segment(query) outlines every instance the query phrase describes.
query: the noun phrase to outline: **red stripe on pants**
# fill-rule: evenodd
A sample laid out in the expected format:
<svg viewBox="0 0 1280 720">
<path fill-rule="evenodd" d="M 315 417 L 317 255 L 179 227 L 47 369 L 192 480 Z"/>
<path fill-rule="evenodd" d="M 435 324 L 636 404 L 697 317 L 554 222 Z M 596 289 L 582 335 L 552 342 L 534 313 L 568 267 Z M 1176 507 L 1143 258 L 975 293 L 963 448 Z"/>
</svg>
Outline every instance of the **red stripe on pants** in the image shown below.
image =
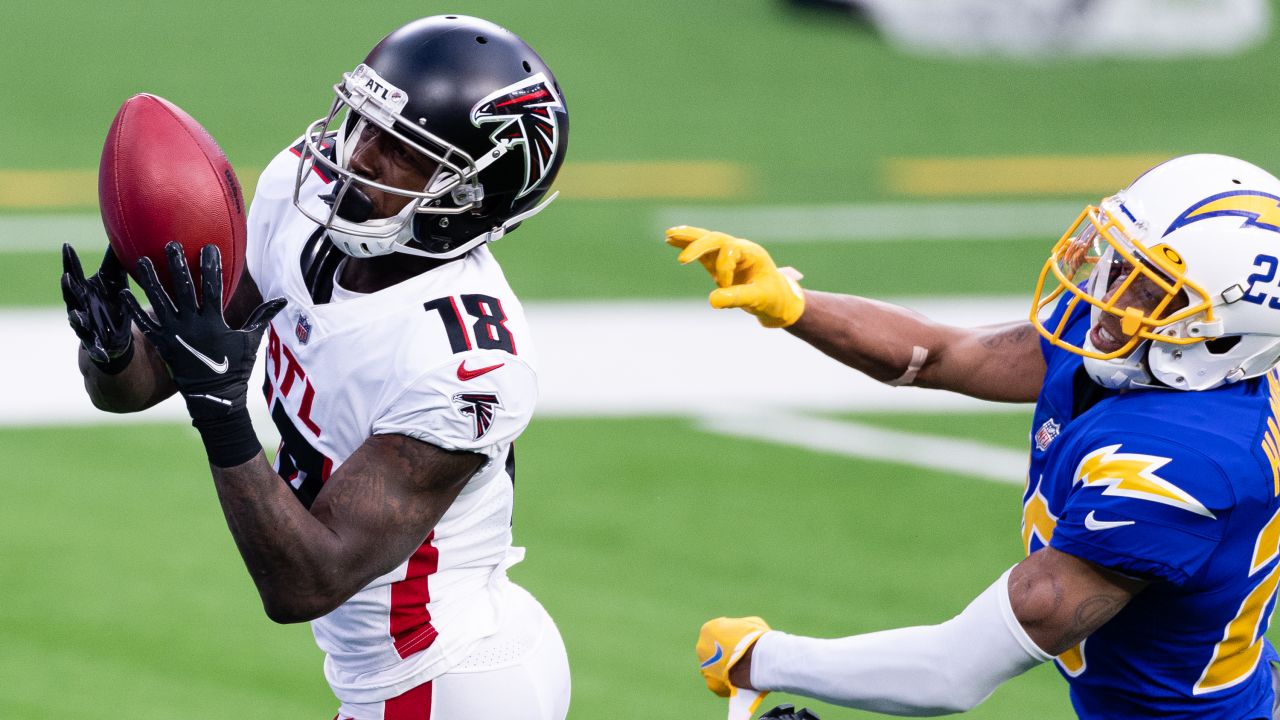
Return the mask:
<svg viewBox="0 0 1280 720">
<path fill-rule="evenodd" d="M 430 720 L 432 703 L 432 683 L 428 682 L 412 689 L 399 696 L 385 701 L 384 710 L 384 720 Z"/>
<path fill-rule="evenodd" d="M 429 577 L 438 570 L 438 551 L 432 544 L 434 537 L 434 531 L 409 559 L 405 579 L 392 584 L 389 629 L 399 656 L 404 658 L 428 648 L 438 633 L 431 624 L 431 617 L 426 607 L 430 600 Z"/>
</svg>

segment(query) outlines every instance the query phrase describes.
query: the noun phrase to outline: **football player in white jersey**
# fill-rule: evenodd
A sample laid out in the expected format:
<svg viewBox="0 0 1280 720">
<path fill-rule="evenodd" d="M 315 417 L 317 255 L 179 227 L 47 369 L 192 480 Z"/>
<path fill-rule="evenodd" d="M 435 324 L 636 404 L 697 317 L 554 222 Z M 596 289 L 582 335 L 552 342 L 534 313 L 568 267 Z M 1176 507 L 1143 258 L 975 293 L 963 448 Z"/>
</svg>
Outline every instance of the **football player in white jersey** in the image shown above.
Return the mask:
<svg viewBox="0 0 1280 720">
<path fill-rule="evenodd" d="M 80 367 L 94 405 L 113 412 L 140 411 L 179 391 L 206 448 L 216 488 L 230 529 L 270 617 L 279 622 L 311 621 L 341 717 L 355 720 L 562 719 L 567 715 L 570 683 L 566 652 L 555 625 L 540 604 L 505 575 L 524 553 L 511 543 L 515 440 L 530 420 L 537 393 L 536 356 L 521 306 L 486 245 L 542 209 L 566 151 L 568 118 L 558 83 L 541 58 L 519 37 L 489 22 L 464 16 L 436 16 L 413 21 L 390 34 L 335 85 L 332 108 L 264 170 L 250 210 L 245 274 L 224 314 L 219 253 L 207 246 L 193 275 L 175 242 L 169 249 L 174 294 L 165 292 L 149 260 L 138 265 L 152 311 L 148 315 L 126 289 L 122 269 L 110 252 L 98 273 L 86 280 L 72 249 L 65 248 L 64 293 L 73 327 L 82 340 Z M 283 439 L 272 468 L 257 440 L 246 407 L 248 377 L 264 335 L 267 339 L 264 395 Z"/>
</svg>

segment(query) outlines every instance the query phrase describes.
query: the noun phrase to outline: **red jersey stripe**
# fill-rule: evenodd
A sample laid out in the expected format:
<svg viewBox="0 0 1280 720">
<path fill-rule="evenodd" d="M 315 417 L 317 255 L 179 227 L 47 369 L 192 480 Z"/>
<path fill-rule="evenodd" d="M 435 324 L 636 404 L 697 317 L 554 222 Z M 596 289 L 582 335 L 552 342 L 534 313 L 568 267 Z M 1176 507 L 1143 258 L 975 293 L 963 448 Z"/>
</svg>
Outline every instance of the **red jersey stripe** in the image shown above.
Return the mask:
<svg viewBox="0 0 1280 720">
<path fill-rule="evenodd" d="M 430 646 L 437 634 L 426 606 L 430 600 L 429 577 L 438 570 L 438 549 L 433 546 L 434 531 L 409 559 L 405 579 L 392 583 L 389 628 L 396 649 L 401 658 L 405 658 Z"/>
</svg>

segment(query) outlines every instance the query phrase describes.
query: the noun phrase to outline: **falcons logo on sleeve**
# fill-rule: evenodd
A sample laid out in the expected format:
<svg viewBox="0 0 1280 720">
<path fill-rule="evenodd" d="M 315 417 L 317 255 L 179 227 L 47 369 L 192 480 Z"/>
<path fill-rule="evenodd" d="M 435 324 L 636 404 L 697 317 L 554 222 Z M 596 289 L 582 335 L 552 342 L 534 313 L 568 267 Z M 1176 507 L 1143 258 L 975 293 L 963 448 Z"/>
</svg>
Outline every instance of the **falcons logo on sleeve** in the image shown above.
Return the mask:
<svg viewBox="0 0 1280 720">
<path fill-rule="evenodd" d="M 525 164 L 525 179 L 516 199 L 528 194 L 540 183 L 553 165 L 559 145 L 560 124 L 555 110 L 564 111 L 564 106 L 555 88 L 541 72 L 533 76 L 492 93 L 477 103 L 471 112 L 471 122 L 478 128 L 487 123 L 497 123 L 498 126 L 490 137 L 493 142 L 510 150 L 519 145 L 523 149 Z"/>
<path fill-rule="evenodd" d="M 494 408 L 501 408 L 501 402 L 495 393 L 458 393 L 453 396 L 453 401 L 462 415 L 472 418 L 473 423 L 474 439 L 479 439 L 487 433 L 492 426 L 494 418 Z"/>
</svg>

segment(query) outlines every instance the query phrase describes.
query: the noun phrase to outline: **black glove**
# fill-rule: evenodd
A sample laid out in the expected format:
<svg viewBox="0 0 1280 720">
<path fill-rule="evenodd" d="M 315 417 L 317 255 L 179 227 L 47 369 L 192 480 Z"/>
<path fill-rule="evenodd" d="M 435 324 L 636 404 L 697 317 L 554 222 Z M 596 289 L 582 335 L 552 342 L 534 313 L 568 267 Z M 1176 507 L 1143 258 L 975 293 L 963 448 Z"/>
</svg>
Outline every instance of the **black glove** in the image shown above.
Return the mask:
<svg viewBox="0 0 1280 720">
<path fill-rule="evenodd" d="M 229 329 L 223 316 L 223 292 L 220 254 L 216 246 L 206 245 L 201 252 L 202 306 L 197 302 L 193 280 L 179 243 L 171 242 L 165 248 L 175 295 L 172 300 L 163 287 L 148 257 L 138 261 L 138 283 L 151 303 L 154 319 L 144 312 L 128 289 L 119 293 L 130 315 L 167 365 L 173 381 L 184 398 L 196 429 L 200 431 L 212 464 L 227 468 L 248 461 L 262 449 L 252 429 L 246 406 L 248 383 L 261 338 L 272 317 L 287 303 L 283 297 L 262 303 L 252 312 L 241 329 Z"/>
<path fill-rule="evenodd" d="M 113 375 L 125 370 L 133 356 L 132 325 L 118 294 L 127 288 L 127 278 L 123 266 L 109 246 L 98 271 L 92 276 L 86 279 L 79 259 L 71 244 L 63 243 L 63 272 L 61 286 L 70 324 L 79 338 L 91 361 L 104 373 Z"/>
<path fill-rule="evenodd" d="M 798 712 L 792 704 L 783 704 L 774 708 L 760 716 L 759 720 L 820 720 L 818 716 L 807 708 L 802 708 Z"/>
</svg>

